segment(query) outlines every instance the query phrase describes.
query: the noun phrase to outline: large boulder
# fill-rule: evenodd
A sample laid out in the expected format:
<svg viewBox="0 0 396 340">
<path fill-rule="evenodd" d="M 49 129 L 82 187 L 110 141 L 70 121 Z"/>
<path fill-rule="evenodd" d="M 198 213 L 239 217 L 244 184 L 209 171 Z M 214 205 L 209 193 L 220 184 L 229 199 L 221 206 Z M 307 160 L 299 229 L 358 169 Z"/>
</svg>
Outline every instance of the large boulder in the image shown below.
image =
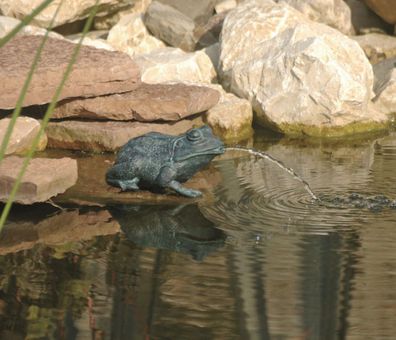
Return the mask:
<svg viewBox="0 0 396 340">
<path fill-rule="evenodd" d="M 388 59 L 374 65 L 373 67 L 375 79 L 374 86 L 375 97 L 373 101 L 377 109 L 386 114 L 396 114 L 396 95 L 395 97 L 396 89 L 396 57 Z"/>
<path fill-rule="evenodd" d="M 147 54 L 136 56 L 135 61 L 138 65 L 141 71 L 141 78 L 142 82 L 154 84 L 155 83 L 185 82 L 196 83 L 210 83 L 215 80 L 217 76 L 216 71 L 210 59 L 206 53 L 202 51 L 198 51 L 189 53 L 183 51 L 177 48 L 172 48 L 168 47 L 166 48 L 157 50 Z"/>
<path fill-rule="evenodd" d="M 56 195 L 65 191 L 76 183 L 78 175 L 77 170 L 77 161 L 69 158 L 56 159 L 36 158 L 31 160 L 27 169 L 23 177 L 21 185 L 15 197 L 15 202 L 23 204 L 30 204 L 38 202 L 43 202 Z M 21 168 L 24 160 L 23 158 L 15 156 L 9 156 L 0 162 L 0 201 L 5 202 L 7 200 Z"/>
<path fill-rule="evenodd" d="M 84 99 L 67 100 L 58 104 L 57 107 L 53 113 L 52 118 L 59 118 L 74 117 L 94 119 L 129 120 L 148 121 L 176 121 L 207 110 L 216 105 L 219 100 L 220 93 L 213 89 L 206 87 L 178 84 L 143 84 L 132 92 Z"/>
<path fill-rule="evenodd" d="M 135 89 L 140 81 L 139 67 L 125 53 L 112 52 L 83 45 L 72 71 L 60 95 L 59 100 L 72 97 L 90 97 L 104 94 L 126 92 Z M 7 109 L 14 108 L 21 89 L 27 76 L 36 51 L 40 44 L 42 38 L 37 36 L 20 36 L 13 39 L 0 49 L 0 79 L 8 79 L 0 83 L 0 109 Z M 49 38 L 42 52 L 40 62 L 36 68 L 33 78 L 25 97 L 24 106 L 43 104 L 50 102 L 68 64 L 75 47 L 73 43 L 63 40 Z"/>
<path fill-rule="evenodd" d="M 220 70 L 224 86 L 239 96 L 250 100 L 256 113 L 257 121 L 265 126 L 287 134 L 329 135 L 338 135 L 366 131 L 367 129 L 382 128 L 386 125 L 386 116 L 372 113 L 367 107 L 372 95 L 373 75 L 371 66 L 359 45 L 354 41 L 328 26 L 310 21 L 297 11 L 289 6 L 263 0 L 245 2 L 229 13 L 223 25 L 221 41 Z"/>
<path fill-rule="evenodd" d="M 369 8 L 370 8 L 383 19 L 387 22 L 391 24 L 396 24 L 396 2 L 387 0 L 364 0 L 364 1 Z"/>
<path fill-rule="evenodd" d="M 330 26 L 337 29 L 341 32 L 347 35 L 353 34 L 354 32 L 351 19 L 351 11 L 347 4 L 342 0 L 275 0 L 275 2 L 286 3 L 295 8 L 304 14 L 310 19 Z"/>
<path fill-rule="evenodd" d="M 40 123 L 35 119 L 28 117 L 18 117 L 16 121 L 15 125 L 8 143 L 5 155 L 14 154 L 23 154 L 27 152 L 30 148 L 32 143 L 40 129 Z M 11 120 L 10 118 L 4 118 L 0 120 L 0 141 L 3 141 L 9 124 Z M 36 150 L 40 151 L 44 150 L 47 144 L 47 137 L 45 133 L 44 133 L 40 140 Z"/>
<path fill-rule="evenodd" d="M 190 129 L 196 125 L 202 124 L 202 119 L 200 117 L 193 119 L 185 119 L 177 122 L 167 123 L 156 123 L 128 122 L 122 122 L 106 121 L 102 122 L 76 121 L 72 120 L 56 122 L 50 122 L 47 127 L 48 146 L 56 148 L 80 150 L 99 152 L 106 151 L 116 151 L 130 139 L 152 131 L 175 135 L 182 133 Z"/>
<path fill-rule="evenodd" d="M 95 7 L 96 0 L 69 0 L 61 6 L 57 15 L 54 21 L 54 26 L 59 26 L 68 23 L 83 19 L 89 16 L 90 11 Z M 24 0 L 2 0 L 0 3 L 0 12 L 5 15 L 19 19 L 21 19 L 28 15 L 37 7 L 42 3 L 42 0 L 32 0 L 28 1 Z M 42 27 L 48 27 L 48 26 L 52 20 L 57 9 L 62 0 L 54 0 L 40 13 L 31 21 L 36 25 Z M 98 10 L 97 15 L 104 15 L 108 13 L 113 12 L 120 8 L 123 8 L 129 4 L 132 0 L 98 0 Z"/>
<path fill-rule="evenodd" d="M 147 30 L 143 22 L 142 15 L 140 14 L 131 14 L 123 16 L 120 20 L 110 31 L 107 40 L 107 42 L 117 50 L 124 52 L 132 56 L 139 54 L 149 53 L 157 49 L 165 47 L 165 45 L 162 41 L 151 35 Z"/>
</svg>

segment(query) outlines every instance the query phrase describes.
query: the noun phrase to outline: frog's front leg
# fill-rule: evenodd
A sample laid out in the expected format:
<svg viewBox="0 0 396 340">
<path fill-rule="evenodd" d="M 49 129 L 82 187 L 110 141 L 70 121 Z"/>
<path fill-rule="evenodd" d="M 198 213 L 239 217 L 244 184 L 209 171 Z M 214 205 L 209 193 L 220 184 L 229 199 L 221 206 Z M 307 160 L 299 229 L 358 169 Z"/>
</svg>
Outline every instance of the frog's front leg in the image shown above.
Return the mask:
<svg viewBox="0 0 396 340">
<path fill-rule="evenodd" d="M 111 179 L 107 179 L 107 182 L 112 185 L 120 187 L 122 191 L 135 191 L 139 190 L 138 183 L 139 183 L 139 179 L 140 178 L 136 177 L 130 180 L 125 180 Z"/>
<path fill-rule="evenodd" d="M 169 165 L 162 167 L 160 173 L 157 178 L 157 183 L 162 187 L 166 188 L 170 188 L 182 195 L 188 197 L 193 198 L 201 196 L 202 194 L 200 191 L 192 189 L 188 189 L 188 188 L 182 186 L 181 183 L 174 179 L 176 175 L 176 171 L 173 167 Z"/>
</svg>

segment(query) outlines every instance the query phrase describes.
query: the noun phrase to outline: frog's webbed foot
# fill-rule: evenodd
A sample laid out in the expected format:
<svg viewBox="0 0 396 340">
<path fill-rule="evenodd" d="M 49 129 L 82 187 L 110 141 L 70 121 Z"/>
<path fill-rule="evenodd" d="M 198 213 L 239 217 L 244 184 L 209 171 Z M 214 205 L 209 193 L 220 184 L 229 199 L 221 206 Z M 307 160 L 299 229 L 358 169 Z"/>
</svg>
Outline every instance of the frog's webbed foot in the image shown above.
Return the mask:
<svg viewBox="0 0 396 340">
<path fill-rule="evenodd" d="M 107 182 L 112 185 L 120 187 L 122 191 L 136 191 L 140 189 L 138 186 L 139 180 L 139 179 L 140 178 L 136 177 L 131 180 L 122 180 L 108 179 Z"/>
<path fill-rule="evenodd" d="M 188 188 L 182 186 L 178 181 L 174 180 L 173 179 L 170 183 L 169 181 L 168 187 L 173 189 L 174 190 L 178 193 L 182 195 L 187 197 L 194 198 L 201 196 L 202 194 L 200 191 L 192 189 L 188 189 Z"/>
</svg>

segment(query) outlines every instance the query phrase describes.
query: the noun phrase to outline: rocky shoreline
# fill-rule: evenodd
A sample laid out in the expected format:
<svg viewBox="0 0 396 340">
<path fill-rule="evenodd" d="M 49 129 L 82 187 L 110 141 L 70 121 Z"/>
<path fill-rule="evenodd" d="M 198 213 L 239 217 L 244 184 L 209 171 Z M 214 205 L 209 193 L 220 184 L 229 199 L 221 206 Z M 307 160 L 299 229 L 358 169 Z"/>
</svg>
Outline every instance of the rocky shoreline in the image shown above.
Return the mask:
<svg viewBox="0 0 396 340">
<path fill-rule="evenodd" d="M 206 122 L 221 139 L 231 143 L 251 137 L 253 122 L 286 135 L 321 137 L 342 137 L 390 129 L 396 110 L 395 88 L 396 38 L 394 32 L 396 6 L 380 0 L 323 0 L 319 1 L 267 0 L 122 0 L 99 0 L 100 8 L 93 28 L 88 34 L 39 147 L 42 152 L 46 147 L 89 152 L 114 152 L 131 138 L 153 131 L 176 135 Z M 0 165 L 0 201 L 6 201 L 21 163 L 16 157 L 23 156 L 38 129 L 40 120 L 63 74 L 90 8 L 96 1 L 75 0 L 62 7 L 55 23 L 55 32 L 51 32 L 25 99 L 23 115 L 19 117 L 7 151 L 8 157 Z M 55 1 L 0 50 L 0 74 L 3 80 L 0 86 L 0 140 L 4 135 L 12 112 L 34 56 L 59 1 Z M 79 180 L 81 185 L 81 174 L 75 161 L 69 157 L 58 161 L 44 158 L 31 162 L 16 201 L 23 204 L 45 201 L 71 187 Z M 0 5 L 0 39 L 11 30 L 42 1 L 31 1 L 29 8 L 22 1 L 4 0 Z M 130 193 L 126 201 L 155 200 L 149 193 Z M 103 198 L 118 193 L 108 191 L 103 177 L 102 193 L 93 193 Z"/>
</svg>

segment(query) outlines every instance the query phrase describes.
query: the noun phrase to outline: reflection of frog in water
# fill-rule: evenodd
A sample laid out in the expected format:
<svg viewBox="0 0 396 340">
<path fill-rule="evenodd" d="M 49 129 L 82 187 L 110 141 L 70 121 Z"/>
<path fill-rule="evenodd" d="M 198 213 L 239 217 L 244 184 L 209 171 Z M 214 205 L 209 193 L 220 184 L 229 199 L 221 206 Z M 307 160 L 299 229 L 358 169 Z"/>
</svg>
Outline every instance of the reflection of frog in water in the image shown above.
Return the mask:
<svg viewBox="0 0 396 340">
<path fill-rule="evenodd" d="M 125 205 L 119 206 L 109 207 L 110 212 L 120 225 L 122 230 L 130 241 L 137 245 L 145 247 L 154 247 L 160 249 L 166 249 L 189 254 L 196 260 L 200 261 L 210 253 L 223 246 L 226 239 L 226 234 L 221 230 L 215 227 L 213 222 L 204 217 L 196 204 L 175 207 L 165 206 L 129 206 Z"/>
<path fill-rule="evenodd" d="M 106 179 L 109 184 L 120 187 L 123 191 L 128 190 L 139 190 L 141 186 L 151 188 L 170 188 L 182 195 L 189 197 L 196 197 L 201 195 L 201 192 L 183 187 L 180 183 L 186 181 L 190 178 L 198 171 L 210 162 L 215 156 L 224 152 L 224 145 L 218 138 L 214 136 L 211 130 L 207 125 L 202 127 L 190 130 L 184 134 L 177 136 L 171 136 L 153 132 L 144 135 L 130 140 L 127 144 L 122 147 L 118 154 L 115 164 L 109 170 L 106 175 Z"/>
</svg>

